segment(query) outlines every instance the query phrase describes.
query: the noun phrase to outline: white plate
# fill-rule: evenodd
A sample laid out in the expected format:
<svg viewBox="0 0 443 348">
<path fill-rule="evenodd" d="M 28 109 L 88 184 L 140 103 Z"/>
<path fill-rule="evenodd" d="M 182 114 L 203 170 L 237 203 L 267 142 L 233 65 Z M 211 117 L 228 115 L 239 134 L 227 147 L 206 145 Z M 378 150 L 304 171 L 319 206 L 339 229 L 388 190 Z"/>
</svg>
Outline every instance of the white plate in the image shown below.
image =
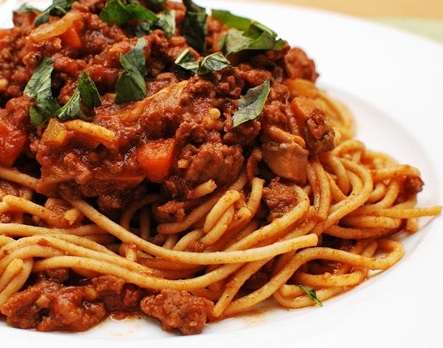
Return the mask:
<svg viewBox="0 0 443 348">
<path fill-rule="evenodd" d="M 369 148 L 389 153 L 399 160 L 419 168 L 426 185 L 420 196 L 420 205 L 442 204 L 443 200 L 443 165 L 441 159 L 443 152 L 443 111 L 441 102 L 443 97 L 443 46 L 417 36 L 351 17 L 305 8 L 265 3 L 195 0 L 204 7 L 229 9 L 237 14 L 255 19 L 272 28 L 293 45 L 303 48 L 316 62 L 320 74 L 319 85 L 345 102 L 356 116 L 358 128 L 358 138 L 364 141 Z M 17 347 L 41 344 L 48 348 L 62 345 L 67 348 L 96 344 L 110 347 L 225 347 L 230 344 L 242 347 L 267 347 L 273 345 L 292 347 L 375 347 L 401 346 L 441 347 L 443 343 L 443 330 L 441 317 L 443 310 L 443 261 L 441 250 L 443 243 L 443 219 L 439 216 L 406 242 L 407 254 L 395 267 L 381 274 L 350 292 L 325 302 L 323 307 L 289 311 L 277 309 L 255 316 L 227 320 L 211 325 L 199 336 L 180 337 L 162 332 L 158 325 L 142 319 L 123 322 L 109 321 L 90 331 L 78 334 L 44 333 L 13 329 L 0 322 L 0 334 L 2 346 Z M 0 24 L 4 22 L 6 5 L 0 6 Z"/>
</svg>

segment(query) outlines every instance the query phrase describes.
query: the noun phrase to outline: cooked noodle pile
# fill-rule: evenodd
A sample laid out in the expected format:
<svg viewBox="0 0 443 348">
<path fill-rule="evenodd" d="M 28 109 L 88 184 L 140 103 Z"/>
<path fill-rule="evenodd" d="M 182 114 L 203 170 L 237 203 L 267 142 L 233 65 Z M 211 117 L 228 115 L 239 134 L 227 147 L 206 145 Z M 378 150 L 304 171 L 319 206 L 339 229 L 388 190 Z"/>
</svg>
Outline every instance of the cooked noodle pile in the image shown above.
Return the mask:
<svg viewBox="0 0 443 348">
<path fill-rule="evenodd" d="M 182 3 L 155 1 L 136 3 L 86 0 L 67 4 L 66 13 L 53 6 L 44 12 L 24 7 L 14 14 L 15 28 L 0 30 L 0 308 L 9 326 L 46 331 L 85 331 L 115 313 L 144 313 L 159 320 L 163 329 L 188 334 L 200 333 L 207 323 L 246 313 L 265 301 L 287 308 L 313 307 L 366 281 L 374 272 L 386 270 L 396 264 L 404 254 L 402 238 L 420 229 L 419 218 L 439 216 L 442 206 L 418 207 L 416 199 L 424 184 L 416 168 L 369 149 L 354 136 L 353 117 L 346 108 L 317 87 L 315 65 L 300 48 L 292 47 L 264 25 L 219 9 L 206 16 L 206 10 L 188 0 Z"/>
</svg>

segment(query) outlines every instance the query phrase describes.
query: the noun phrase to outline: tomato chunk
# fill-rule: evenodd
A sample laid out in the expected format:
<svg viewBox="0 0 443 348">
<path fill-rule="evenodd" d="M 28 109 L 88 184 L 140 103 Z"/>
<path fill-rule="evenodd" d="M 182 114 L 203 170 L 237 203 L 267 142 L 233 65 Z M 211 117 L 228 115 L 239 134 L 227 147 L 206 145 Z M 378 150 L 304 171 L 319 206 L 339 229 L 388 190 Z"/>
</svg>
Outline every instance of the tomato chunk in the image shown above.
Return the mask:
<svg viewBox="0 0 443 348">
<path fill-rule="evenodd" d="M 61 38 L 63 43 L 72 47 L 72 48 L 76 48 L 78 49 L 82 47 L 82 40 L 78 31 L 73 26 L 66 31 L 59 37 Z"/>
<path fill-rule="evenodd" d="M 171 137 L 166 139 L 158 139 L 150 141 L 139 149 L 137 156 L 137 161 L 141 168 L 145 171 L 147 179 L 153 182 L 159 183 L 164 181 L 169 174 L 174 156 L 175 146 L 175 140 Z"/>
</svg>

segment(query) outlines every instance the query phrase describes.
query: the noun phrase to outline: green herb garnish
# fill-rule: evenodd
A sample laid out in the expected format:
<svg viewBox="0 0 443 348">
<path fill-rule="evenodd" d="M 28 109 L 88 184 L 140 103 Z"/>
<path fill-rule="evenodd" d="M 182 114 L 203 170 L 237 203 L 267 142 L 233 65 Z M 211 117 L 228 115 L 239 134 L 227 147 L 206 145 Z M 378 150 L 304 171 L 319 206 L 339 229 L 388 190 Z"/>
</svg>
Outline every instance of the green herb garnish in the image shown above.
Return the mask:
<svg viewBox="0 0 443 348">
<path fill-rule="evenodd" d="M 206 22 L 207 16 L 205 8 L 197 5 L 190 0 L 183 0 L 183 4 L 185 5 L 186 9 L 185 16 L 183 20 L 181 31 L 186 40 L 189 45 L 195 49 L 200 53 L 204 53 L 206 50 Z"/>
<path fill-rule="evenodd" d="M 317 297 L 315 289 L 313 289 L 305 285 L 298 285 L 301 289 L 305 291 L 312 301 L 316 303 L 316 305 L 321 307 L 323 306 L 321 302 Z"/>
<path fill-rule="evenodd" d="M 100 96 L 95 84 L 86 72 L 82 73 L 76 89 L 68 102 L 64 106 L 60 106 L 54 97 L 52 91 L 52 81 L 51 76 L 53 69 L 53 61 L 49 58 L 45 57 L 39 67 L 35 70 L 24 91 L 24 94 L 35 99 L 35 103 L 30 109 L 30 117 L 32 122 L 35 126 L 39 126 L 52 117 L 56 117 L 63 121 L 65 120 L 78 118 L 87 119 L 93 108 L 101 105 L 101 101 Z"/>
<path fill-rule="evenodd" d="M 220 48 L 226 56 L 235 53 L 246 50 L 279 50 L 283 48 L 285 44 L 285 41 L 277 38 L 277 33 L 260 23 L 243 17 L 237 16 L 228 11 L 222 10 L 212 10 L 212 16 L 220 21 L 225 25 L 231 29 L 225 35 L 220 44 Z"/>
<path fill-rule="evenodd" d="M 225 10 L 213 9 L 211 11 L 211 16 L 216 19 L 223 23 L 223 24 L 229 28 L 235 28 L 244 31 L 246 31 L 252 22 L 252 20 L 248 18 L 239 16 L 234 14 L 229 11 Z"/>
<path fill-rule="evenodd" d="M 134 19 L 138 20 L 149 21 L 156 21 L 157 17 L 154 13 L 141 5 L 137 3 L 125 3 L 120 0 L 111 0 L 106 3 L 104 8 L 99 15 L 102 20 L 111 23 L 116 23 L 122 25 Z"/>
<path fill-rule="evenodd" d="M 138 38 L 136 45 L 126 54 L 120 56 L 120 63 L 124 69 L 120 75 L 115 86 L 116 94 L 115 102 L 118 104 L 128 102 L 140 100 L 146 97 L 147 93 L 145 80 L 146 70 L 146 63 L 144 53 L 144 48 L 147 44 L 143 38 Z"/>
<path fill-rule="evenodd" d="M 165 0 L 158 0 L 148 1 L 148 6 L 156 10 L 163 10 L 157 14 L 140 4 L 135 0 L 133 0 L 126 2 L 122 0 L 109 0 L 106 4 L 99 16 L 104 21 L 111 23 L 115 23 L 122 26 L 132 20 L 140 21 L 135 28 L 135 34 L 139 37 L 151 33 L 153 29 L 160 29 L 164 31 L 165 35 L 169 37 L 175 33 L 175 18 L 174 11 L 164 5 Z"/>
<path fill-rule="evenodd" d="M 45 57 L 36 69 L 28 82 L 24 92 L 24 94 L 35 99 L 35 104 L 31 107 L 30 112 L 31 121 L 34 125 L 39 126 L 51 117 L 60 107 L 52 93 L 52 82 L 51 75 L 54 68 L 52 60 L 49 58 Z"/>
<path fill-rule="evenodd" d="M 175 32 L 176 26 L 175 17 L 175 13 L 174 11 L 167 8 L 166 8 L 161 12 L 157 14 L 157 20 L 154 24 L 154 28 L 156 28 L 160 29 L 164 32 L 167 37 L 172 36 Z"/>
<path fill-rule="evenodd" d="M 238 109 L 234 112 L 233 117 L 233 127 L 236 127 L 248 121 L 256 119 L 262 111 L 265 104 L 270 91 L 270 80 L 266 79 L 264 83 L 248 90 L 246 94 L 239 100 L 238 105 Z"/>
<path fill-rule="evenodd" d="M 198 63 L 194 56 L 192 54 L 190 49 L 185 49 L 174 62 L 175 64 L 185 70 L 195 73 L 197 73 L 198 67 Z"/>
<path fill-rule="evenodd" d="M 89 115 L 90 110 L 101 105 L 101 98 L 94 82 L 84 70 L 81 75 L 76 89 L 68 102 L 58 110 L 56 117 L 63 121 L 79 118 L 87 120 L 91 120 Z"/>
<path fill-rule="evenodd" d="M 204 75 L 210 72 L 218 71 L 231 67 L 231 64 L 221 52 L 216 52 L 214 53 L 209 55 L 203 58 L 199 63 L 198 69 L 197 72 L 198 75 Z"/>
<path fill-rule="evenodd" d="M 221 52 L 217 52 L 209 55 L 197 62 L 192 54 L 188 48 L 182 52 L 182 54 L 176 59 L 175 64 L 186 70 L 197 74 L 201 76 L 207 74 L 211 72 L 218 71 L 222 70 L 231 66 L 230 62 L 224 56 Z"/>
</svg>

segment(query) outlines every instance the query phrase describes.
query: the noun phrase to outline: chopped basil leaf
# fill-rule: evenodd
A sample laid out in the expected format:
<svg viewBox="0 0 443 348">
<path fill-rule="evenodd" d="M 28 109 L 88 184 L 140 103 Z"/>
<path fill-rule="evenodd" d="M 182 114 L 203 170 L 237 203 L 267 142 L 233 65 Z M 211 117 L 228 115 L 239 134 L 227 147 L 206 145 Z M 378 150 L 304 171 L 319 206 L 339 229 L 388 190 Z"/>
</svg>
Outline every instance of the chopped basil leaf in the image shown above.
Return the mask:
<svg viewBox="0 0 443 348">
<path fill-rule="evenodd" d="M 24 94 L 35 99 L 35 103 L 30 110 L 30 118 L 34 125 L 39 126 L 52 116 L 59 108 L 59 106 L 52 94 L 51 75 L 54 67 L 51 59 L 46 57 L 45 57 L 40 65 L 36 69 L 28 82 L 24 92 Z"/>
<path fill-rule="evenodd" d="M 166 37 L 172 36 L 175 32 L 176 27 L 175 26 L 175 16 L 174 11 L 169 9 L 165 9 L 164 11 L 157 14 L 156 17 L 156 21 L 142 21 L 134 28 L 134 32 L 137 37 L 141 37 L 151 33 L 155 29 L 159 29 L 163 31 Z"/>
<path fill-rule="evenodd" d="M 221 22 L 229 28 L 235 28 L 244 31 L 246 31 L 252 22 L 250 19 L 232 14 L 231 12 L 226 10 L 212 9 L 211 12 L 211 16 Z"/>
<path fill-rule="evenodd" d="M 86 112 L 95 107 L 101 105 L 101 98 L 95 84 L 86 72 L 82 73 L 76 89 L 68 102 L 62 107 L 58 104 L 52 93 L 51 82 L 51 75 L 54 67 L 51 59 L 46 57 L 35 71 L 24 90 L 24 94 L 35 99 L 35 103 L 30 110 L 30 117 L 32 122 L 35 126 L 39 126 L 52 117 L 57 117 L 62 121 L 70 119 L 81 118 L 88 119 Z"/>
<path fill-rule="evenodd" d="M 87 73 L 85 70 L 81 75 L 77 88 L 79 91 L 82 103 L 89 108 L 99 107 L 102 104 L 100 95 L 94 82 Z"/>
<path fill-rule="evenodd" d="M 31 97 L 36 97 L 39 95 L 48 95 L 52 96 L 51 85 L 51 75 L 54 68 L 53 63 L 51 59 L 46 56 L 42 61 L 40 65 L 36 68 L 33 74 L 29 80 L 23 93 Z"/>
<path fill-rule="evenodd" d="M 218 71 L 222 70 L 231 66 L 230 62 L 224 57 L 222 53 L 218 52 L 209 55 L 205 57 L 198 62 L 196 60 L 189 49 L 185 49 L 176 60 L 175 64 L 188 71 L 195 73 L 199 75 L 205 75 L 211 72 Z"/>
<path fill-rule="evenodd" d="M 138 71 L 144 76 L 146 75 L 146 63 L 144 53 L 144 49 L 146 45 L 145 39 L 139 38 L 136 43 L 136 44 L 129 52 L 125 54 L 120 56 L 120 62 L 125 69 L 130 70 L 134 68 Z"/>
<path fill-rule="evenodd" d="M 102 20 L 111 23 L 116 23 L 120 25 L 124 24 L 133 19 L 148 21 L 156 21 L 157 17 L 154 13 L 141 5 L 137 3 L 131 3 L 127 4 L 122 1 L 118 0 L 111 0 L 106 3 L 104 8 L 101 12 L 99 16 Z"/>
<path fill-rule="evenodd" d="M 76 89 L 71 97 L 68 102 L 59 109 L 56 115 L 56 117 L 60 119 L 62 121 L 64 121 L 77 118 L 82 118 L 86 119 L 87 118 L 83 115 L 80 103 L 80 93 L 78 89 Z"/>
<path fill-rule="evenodd" d="M 221 52 L 216 52 L 205 57 L 199 62 L 198 67 L 197 74 L 200 75 L 204 75 L 210 72 L 222 70 L 226 68 L 231 67 L 230 63 Z"/>
<path fill-rule="evenodd" d="M 271 49 L 278 50 L 284 48 L 285 41 L 280 39 L 276 40 L 277 34 L 267 27 L 257 22 L 253 22 L 249 27 L 244 33 L 245 36 L 251 38 L 253 41 L 248 49 Z"/>
<path fill-rule="evenodd" d="M 175 32 L 176 26 L 175 17 L 175 13 L 174 11 L 167 8 L 165 10 L 157 14 L 157 20 L 154 24 L 154 27 L 161 29 L 165 34 L 168 37 L 172 36 Z"/>
<path fill-rule="evenodd" d="M 233 117 L 233 127 L 237 127 L 239 125 L 248 121 L 256 119 L 262 111 L 270 91 L 270 80 L 266 79 L 264 83 L 248 90 L 246 94 L 239 100 L 238 105 L 238 110 L 234 112 Z"/>
<path fill-rule="evenodd" d="M 142 37 L 146 35 L 151 33 L 153 29 L 153 22 L 147 21 L 141 21 L 136 27 L 135 25 L 134 32 L 135 36 L 140 37 Z"/>
<path fill-rule="evenodd" d="M 193 73 L 197 73 L 198 65 L 198 63 L 194 57 L 189 49 L 185 49 L 174 62 L 175 64 L 185 70 L 193 72 Z"/>
<path fill-rule="evenodd" d="M 221 41 L 219 46 L 226 56 L 228 56 L 233 53 L 239 52 L 248 48 L 252 44 L 253 40 L 245 36 L 243 31 L 236 30 L 231 28 L 226 34 Z"/>
<path fill-rule="evenodd" d="M 116 84 L 116 94 L 115 103 L 119 104 L 127 102 L 135 101 L 144 99 L 147 95 L 145 83 L 144 79 L 140 73 L 135 70 L 131 69 L 132 70 L 124 70 L 121 74 Z"/>
<path fill-rule="evenodd" d="M 206 9 L 197 5 L 190 0 L 183 0 L 186 10 L 182 25 L 181 31 L 186 40 L 188 44 L 199 52 L 203 54 L 206 50 L 206 20 L 207 18 Z"/>
<path fill-rule="evenodd" d="M 50 14 L 51 15 L 57 16 L 61 17 L 67 13 L 70 10 L 74 0 L 53 0 L 53 3 L 44 11 L 37 17 L 34 23 L 35 26 L 38 26 L 44 23 L 48 22 Z"/>
<path fill-rule="evenodd" d="M 235 29 L 229 30 L 222 40 L 220 46 L 225 55 L 228 56 L 234 53 L 246 50 L 279 50 L 284 47 L 285 41 L 280 39 L 277 40 L 275 36 L 273 36 L 272 32 L 267 30 L 263 30 L 263 27 L 257 23 L 252 23 L 248 30 L 243 32 Z"/>
<path fill-rule="evenodd" d="M 36 104 L 30 107 L 30 118 L 33 124 L 38 127 L 45 122 L 54 115 L 56 114 L 60 107 L 56 100 L 52 96 L 47 99 L 38 96 L 36 99 Z"/>
<path fill-rule="evenodd" d="M 111 23 L 116 23 L 119 25 L 123 25 L 132 20 L 136 20 L 140 21 L 134 29 L 136 36 L 140 37 L 144 35 L 152 32 L 152 30 L 157 28 L 162 30 L 168 38 L 175 33 L 175 12 L 164 5 L 165 0 L 156 0 L 148 1 L 147 6 L 159 11 L 164 10 L 156 14 L 147 8 L 140 4 L 135 0 L 128 0 L 128 4 L 122 0 L 110 0 L 99 15 L 102 20 Z"/>
<path fill-rule="evenodd" d="M 321 302 L 318 298 L 316 294 L 316 293 L 315 289 L 313 289 L 307 286 L 303 285 L 298 285 L 301 289 L 305 291 L 312 301 L 316 303 L 318 307 L 319 306 L 321 307 L 323 306 Z"/>
<path fill-rule="evenodd" d="M 285 41 L 277 38 L 277 33 L 260 23 L 246 18 L 234 15 L 228 11 L 220 10 L 212 10 L 212 16 L 231 29 L 227 33 L 220 43 L 220 47 L 226 56 L 238 52 L 245 50 L 279 50 L 284 47 Z"/>
<path fill-rule="evenodd" d="M 120 56 L 120 63 L 124 69 L 118 79 L 115 87 L 116 91 L 116 95 L 115 102 L 118 104 L 133 101 L 140 100 L 146 97 L 147 93 L 145 80 L 144 78 L 146 74 L 146 63 L 144 53 L 144 48 L 146 44 L 145 40 L 143 38 L 139 38 L 135 46 L 126 54 Z"/>
<path fill-rule="evenodd" d="M 79 118 L 88 120 L 90 118 L 87 114 L 89 110 L 101 105 L 101 99 L 98 91 L 95 84 L 88 74 L 84 71 L 81 75 L 76 89 L 68 102 L 57 112 L 56 116 L 62 121 Z"/>
</svg>

